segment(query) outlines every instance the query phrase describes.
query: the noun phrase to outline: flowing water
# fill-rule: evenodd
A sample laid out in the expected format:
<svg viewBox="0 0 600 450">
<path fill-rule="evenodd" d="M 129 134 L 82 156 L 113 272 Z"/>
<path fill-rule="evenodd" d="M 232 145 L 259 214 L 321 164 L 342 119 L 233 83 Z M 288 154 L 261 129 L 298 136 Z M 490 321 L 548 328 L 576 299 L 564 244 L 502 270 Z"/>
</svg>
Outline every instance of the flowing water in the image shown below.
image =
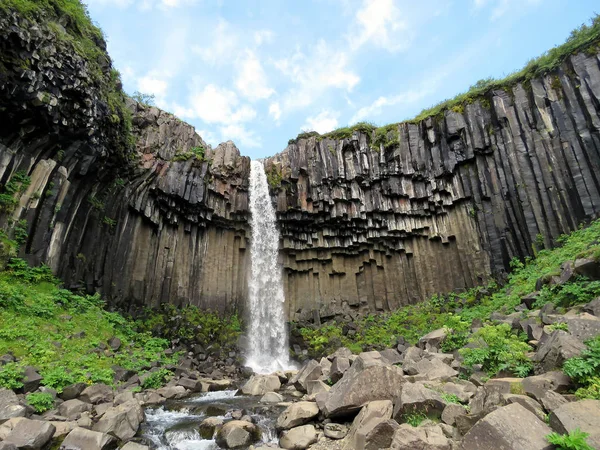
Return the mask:
<svg viewBox="0 0 600 450">
<path fill-rule="evenodd" d="M 250 204 L 252 237 L 251 242 L 251 270 L 249 282 L 249 353 L 245 364 L 258 373 L 269 373 L 290 368 L 288 338 L 285 323 L 283 281 L 281 268 L 278 262 L 279 240 L 275 211 L 269 193 L 269 187 L 263 164 L 258 161 L 252 161 L 250 176 Z"/>
<path fill-rule="evenodd" d="M 203 439 L 198 431 L 200 423 L 207 417 L 221 417 L 225 422 L 231 419 L 230 410 L 241 410 L 250 415 L 261 430 L 261 442 L 265 444 L 277 444 L 277 435 L 275 429 L 275 422 L 283 407 L 267 407 L 258 403 L 260 397 L 236 396 L 236 390 L 225 391 L 205 393 L 179 400 L 171 400 L 161 407 L 145 409 L 146 421 L 142 426 L 142 437 L 153 444 L 153 448 L 160 450 L 211 450 L 220 448 L 213 439 Z"/>
</svg>

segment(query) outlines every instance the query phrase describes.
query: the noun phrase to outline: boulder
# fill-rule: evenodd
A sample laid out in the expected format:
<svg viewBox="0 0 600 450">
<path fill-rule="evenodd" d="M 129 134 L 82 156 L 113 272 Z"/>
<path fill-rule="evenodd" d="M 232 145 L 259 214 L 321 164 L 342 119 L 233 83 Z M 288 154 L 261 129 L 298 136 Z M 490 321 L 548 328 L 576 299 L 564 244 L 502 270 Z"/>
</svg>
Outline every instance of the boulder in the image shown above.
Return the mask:
<svg viewBox="0 0 600 450">
<path fill-rule="evenodd" d="M 599 297 L 586 304 L 582 307 L 582 311 L 592 315 L 596 317 L 600 317 L 600 297 Z"/>
<path fill-rule="evenodd" d="M 55 431 L 55 427 L 49 422 L 26 419 L 26 418 L 11 419 L 15 422 L 11 431 L 5 436 L 4 440 L 15 445 L 18 449 L 35 450 L 43 448 L 51 439 Z"/>
<path fill-rule="evenodd" d="M 28 393 L 36 391 L 39 387 L 42 380 L 42 377 L 33 366 L 26 366 L 24 370 L 23 386 L 22 389 L 24 393 Z"/>
<path fill-rule="evenodd" d="M 487 385 L 479 387 L 474 397 L 470 400 L 469 404 L 470 412 L 474 414 L 482 413 L 486 414 L 500 406 L 504 406 L 503 390 L 499 388 L 502 385 Z"/>
<path fill-rule="evenodd" d="M 128 442 L 119 450 L 150 450 L 150 447 L 140 444 L 132 442 Z"/>
<path fill-rule="evenodd" d="M 340 416 L 357 411 L 366 403 L 377 400 L 391 400 L 399 396 L 403 385 L 405 381 L 402 370 L 398 367 L 387 364 L 378 352 L 363 353 L 356 359 L 350 368 L 344 375 L 331 389 L 322 403 L 322 410 L 326 417 Z"/>
<path fill-rule="evenodd" d="M 421 413 L 431 417 L 440 417 L 446 405 L 440 394 L 433 390 L 426 387 L 421 383 L 405 383 L 402 388 L 401 394 L 394 400 L 394 407 L 393 416 L 399 423 L 404 422 L 403 418 L 404 414 Z"/>
<path fill-rule="evenodd" d="M 472 382 L 465 380 L 456 380 L 452 382 L 448 382 L 444 383 L 439 386 L 442 391 L 447 394 L 451 394 L 456 396 L 462 402 L 466 403 L 476 394 L 477 388 Z"/>
<path fill-rule="evenodd" d="M 0 425 L 4 422 L 9 419 L 17 417 L 24 417 L 27 412 L 27 408 L 19 403 L 19 400 L 17 396 L 12 390 L 8 389 L 0 388 Z"/>
<path fill-rule="evenodd" d="M 432 425 L 420 427 L 413 427 L 407 424 L 401 424 L 393 436 L 391 444 L 389 448 L 392 450 L 451 450 L 451 443 L 444 434 L 442 428 L 437 425 Z"/>
<path fill-rule="evenodd" d="M 333 353 L 327 357 L 329 360 L 333 362 L 336 357 L 342 357 L 349 358 L 353 357 L 353 355 L 352 351 L 345 347 L 340 347 Z"/>
<path fill-rule="evenodd" d="M 111 450 L 116 448 L 116 440 L 115 438 L 104 433 L 97 432 L 81 428 L 76 428 L 69 433 L 61 445 L 59 450 Z"/>
<path fill-rule="evenodd" d="M 135 400 L 141 404 L 142 406 L 157 405 L 164 403 L 166 399 L 155 392 L 142 392 L 134 395 Z"/>
<path fill-rule="evenodd" d="M 347 436 L 348 432 L 348 428 L 344 425 L 336 423 L 331 422 L 324 425 L 324 435 L 329 438 L 337 440 L 342 439 Z"/>
<path fill-rule="evenodd" d="M 402 355 L 404 364 L 409 363 L 415 363 L 419 361 L 423 358 L 423 350 L 418 347 L 412 346 L 414 347 L 409 347 Z"/>
<path fill-rule="evenodd" d="M 117 406 L 124 403 L 134 400 L 134 396 L 133 392 L 129 391 L 125 391 L 116 395 L 113 401 L 113 406 Z"/>
<path fill-rule="evenodd" d="M 274 375 L 253 375 L 244 385 L 241 390 L 243 394 L 248 395 L 262 396 L 268 392 L 278 391 L 281 387 L 281 383 L 278 376 Z"/>
<path fill-rule="evenodd" d="M 319 414 L 319 409 L 316 403 L 303 401 L 301 402 L 294 403 L 286 408 L 279 416 L 276 423 L 276 429 L 281 430 L 290 429 L 304 424 L 308 422 Z"/>
<path fill-rule="evenodd" d="M 344 374 L 350 367 L 350 360 L 346 357 L 339 356 L 333 359 L 332 365 L 330 369 L 329 377 L 334 384 L 341 379 Z"/>
<path fill-rule="evenodd" d="M 564 404 L 568 403 L 568 400 L 560 394 L 553 391 L 547 391 L 540 400 L 540 402 L 546 411 L 551 412 L 555 410 Z"/>
<path fill-rule="evenodd" d="M 188 393 L 185 387 L 181 386 L 166 386 L 159 389 L 155 392 L 160 395 L 166 399 L 179 399 L 185 397 Z"/>
<path fill-rule="evenodd" d="M 78 397 L 88 386 L 84 383 L 75 383 L 63 388 L 63 392 L 58 395 L 63 400 L 70 400 Z"/>
<path fill-rule="evenodd" d="M 257 426 L 250 422 L 239 420 L 233 420 L 226 423 L 217 431 L 217 434 L 215 440 L 218 445 L 223 448 L 231 449 L 235 448 L 246 447 L 260 439 L 260 431 Z"/>
<path fill-rule="evenodd" d="M 203 439 L 211 440 L 214 436 L 216 431 L 222 426 L 224 422 L 222 418 L 216 417 L 208 417 L 201 422 L 199 426 L 199 432 Z"/>
<path fill-rule="evenodd" d="M 424 350 L 428 350 L 432 348 L 439 349 L 441 344 L 447 336 L 447 332 L 445 328 L 441 328 L 431 332 L 420 338 L 418 344 L 419 348 Z"/>
<path fill-rule="evenodd" d="M 327 392 L 332 388 L 321 380 L 312 380 L 307 382 L 307 394 L 310 395 L 315 395 L 321 392 Z"/>
<path fill-rule="evenodd" d="M 321 379 L 325 379 L 329 378 L 330 371 L 332 364 L 331 360 L 330 362 L 326 357 L 324 357 L 320 359 L 319 364 L 320 365 L 322 370 L 322 374 Z"/>
<path fill-rule="evenodd" d="M 534 363 L 539 367 L 542 372 L 548 372 L 562 367 L 563 362 L 572 357 L 578 356 L 585 347 L 583 343 L 563 330 L 555 330 L 539 347 L 533 359 Z"/>
<path fill-rule="evenodd" d="M 519 404 L 515 403 L 495 410 L 476 423 L 462 439 L 462 450 L 495 450 L 499 449 L 524 450 L 550 450 L 555 448 L 544 438 L 553 431 L 532 413 Z"/>
<path fill-rule="evenodd" d="M 391 401 L 387 400 L 376 401 L 370 402 L 364 406 L 354 420 L 346 438 L 344 441 L 344 449 L 353 450 L 362 450 L 366 448 L 369 441 L 367 438 L 368 434 L 373 442 L 375 438 L 372 432 L 381 424 L 388 421 L 392 417 L 393 406 Z M 386 440 L 386 444 L 378 448 L 384 448 L 389 447 L 395 428 L 385 425 L 383 430 L 379 430 L 384 432 L 385 436 L 381 443 L 382 445 Z M 370 444 L 368 448 L 374 448 Z M 390 433 L 391 427 L 394 430 Z"/>
<path fill-rule="evenodd" d="M 100 419 L 93 427 L 93 431 L 105 433 L 116 437 L 121 440 L 128 440 L 135 436 L 139 428 L 140 424 L 144 421 L 145 417 L 143 409 L 137 401 L 130 401 L 114 407 L 109 408 Z"/>
<path fill-rule="evenodd" d="M 589 434 L 587 441 L 593 448 L 600 448 L 600 400 L 594 400 L 588 399 L 564 404 L 555 409 L 550 415 L 550 426 L 557 432 L 561 434 L 565 434 L 578 428 L 582 431 Z"/>
<path fill-rule="evenodd" d="M 280 394 L 275 392 L 267 392 L 267 393 L 263 395 L 260 401 L 262 403 L 270 404 L 274 404 L 279 403 L 284 401 L 284 397 Z"/>
<path fill-rule="evenodd" d="M 58 410 L 60 415 L 69 419 L 70 420 L 77 420 L 81 415 L 81 413 L 92 410 L 92 405 L 77 399 L 72 399 L 67 401 L 66 401 L 59 405 Z"/>
<path fill-rule="evenodd" d="M 549 390 L 560 393 L 567 392 L 572 384 L 570 378 L 561 371 L 552 371 L 537 375 L 524 378 L 521 383 L 524 393 L 538 400 L 539 401 L 545 394 Z"/>
<path fill-rule="evenodd" d="M 178 380 L 177 383 L 178 386 L 191 391 L 192 392 L 202 392 L 203 390 L 203 382 L 200 380 L 183 377 Z"/>
<path fill-rule="evenodd" d="M 317 433 L 315 427 L 311 425 L 306 425 L 298 427 L 282 432 L 278 445 L 284 449 L 297 450 L 303 450 L 308 448 L 313 443 L 317 442 Z"/>
<path fill-rule="evenodd" d="M 14 444 L 7 442 L 3 441 L 0 441 L 0 450 L 18 450 L 18 449 Z"/>
<path fill-rule="evenodd" d="M 456 404 L 452 403 L 447 405 L 442 412 L 441 417 L 442 422 L 451 426 L 455 425 L 457 417 L 467 415 L 467 410 L 464 405 Z"/>
<path fill-rule="evenodd" d="M 582 276 L 587 278 L 590 280 L 600 280 L 600 262 L 595 260 L 594 258 L 581 258 L 575 260 L 573 270 L 576 275 Z"/>
<path fill-rule="evenodd" d="M 509 404 L 518 403 L 525 408 L 536 415 L 540 419 L 545 421 L 546 417 L 546 414 L 541 405 L 537 401 L 530 397 L 526 395 L 514 394 L 501 394 L 505 404 Z"/>
<path fill-rule="evenodd" d="M 90 386 L 84 389 L 80 395 L 79 399 L 85 402 L 95 404 L 113 402 L 114 396 L 112 388 L 102 383 L 98 383 Z"/>
<path fill-rule="evenodd" d="M 600 335 L 600 318 L 584 312 L 573 317 L 566 315 L 561 317 L 560 321 L 565 322 L 568 328 L 568 333 L 580 341 L 584 342 L 597 336 Z"/>
<path fill-rule="evenodd" d="M 62 439 L 66 436 L 73 430 L 78 427 L 77 423 L 74 421 L 49 421 L 55 427 L 55 431 L 53 436 L 53 440 Z"/>
<path fill-rule="evenodd" d="M 457 376 L 458 372 L 450 367 L 450 366 L 444 363 L 439 359 L 421 359 L 416 362 L 407 362 L 405 361 L 402 367 L 403 371 L 408 375 L 420 375 L 427 379 L 432 381 L 439 380 L 444 381 Z"/>
<path fill-rule="evenodd" d="M 390 364 L 397 364 L 402 362 L 402 358 L 400 354 L 397 350 L 393 349 L 386 349 L 382 351 L 380 351 L 381 357 L 385 360 Z"/>
<path fill-rule="evenodd" d="M 312 380 L 316 380 L 320 379 L 323 374 L 322 366 L 315 360 L 309 360 L 290 381 L 290 384 L 294 385 L 296 388 L 298 390 L 305 393 L 307 392 L 307 382 Z"/>
</svg>

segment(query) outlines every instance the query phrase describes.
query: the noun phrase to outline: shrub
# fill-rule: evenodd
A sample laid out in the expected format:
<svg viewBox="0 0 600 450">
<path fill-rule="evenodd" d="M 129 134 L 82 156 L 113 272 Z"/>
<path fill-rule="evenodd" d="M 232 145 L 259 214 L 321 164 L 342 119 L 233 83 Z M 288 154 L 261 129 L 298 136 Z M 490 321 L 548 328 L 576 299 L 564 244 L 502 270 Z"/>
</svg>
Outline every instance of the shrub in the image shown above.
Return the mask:
<svg viewBox="0 0 600 450">
<path fill-rule="evenodd" d="M 45 392 L 29 393 L 26 398 L 29 405 L 32 406 L 37 413 L 42 413 L 47 411 L 53 408 L 54 404 L 54 399 L 51 394 Z"/>
<path fill-rule="evenodd" d="M 8 363 L 0 368 L 0 386 L 10 389 L 17 389 L 23 387 L 23 379 L 24 373 L 21 367 L 14 363 Z"/>
<path fill-rule="evenodd" d="M 470 322 L 462 320 L 460 316 L 451 315 L 447 318 L 447 322 L 444 326 L 447 333 L 446 337 L 441 344 L 441 350 L 446 353 L 451 352 L 464 346 L 467 342 L 470 330 Z"/>
<path fill-rule="evenodd" d="M 418 427 L 423 421 L 428 419 L 428 418 L 425 414 L 421 413 L 410 413 L 408 414 L 404 414 L 402 417 L 403 422 L 407 423 L 412 426 L 414 427 Z"/>
<path fill-rule="evenodd" d="M 503 370 L 507 370 L 519 376 L 524 377 L 532 370 L 532 362 L 527 358 L 526 353 L 530 351 L 531 347 L 517 336 L 511 332 L 511 327 L 507 324 L 501 324 L 499 325 L 486 325 L 477 331 L 469 340 L 473 347 L 464 348 L 458 351 L 464 356 L 464 361 L 466 366 L 471 368 L 477 364 L 481 364 L 483 370 L 492 376 Z"/>
<path fill-rule="evenodd" d="M 48 369 L 41 372 L 42 378 L 43 376 L 42 383 L 43 385 L 55 389 L 59 393 L 67 386 L 76 382 L 76 379 L 72 373 L 67 371 L 65 367 L 59 366 Z"/>
<path fill-rule="evenodd" d="M 579 279 L 579 280 L 561 285 L 551 286 L 545 286 L 542 291 L 540 296 L 536 302 L 536 306 L 542 306 L 549 301 L 557 306 L 566 308 L 581 304 L 587 303 L 600 295 L 600 281 L 589 281 L 585 279 Z"/>
<path fill-rule="evenodd" d="M 600 335 L 586 342 L 586 347 L 579 356 L 567 360 L 563 365 L 563 372 L 579 385 L 579 389 L 575 393 L 578 398 L 587 398 L 600 399 Z"/>
<path fill-rule="evenodd" d="M 156 389 L 161 387 L 169 379 L 172 374 L 166 369 L 162 368 L 157 371 L 152 372 L 144 379 L 141 385 L 143 389 Z"/>
<path fill-rule="evenodd" d="M 545 437 L 549 442 L 557 447 L 557 450 L 593 450 L 593 447 L 588 444 L 586 439 L 590 434 L 583 432 L 579 429 L 571 430 L 567 435 L 561 435 L 555 432 L 551 433 Z"/>
<path fill-rule="evenodd" d="M 443 392 L 440 395 L 443 400 L 448 403 L 461 404 L 461 402 L 458 396 L 454 394 L 451 394 Z"/>
</svg>

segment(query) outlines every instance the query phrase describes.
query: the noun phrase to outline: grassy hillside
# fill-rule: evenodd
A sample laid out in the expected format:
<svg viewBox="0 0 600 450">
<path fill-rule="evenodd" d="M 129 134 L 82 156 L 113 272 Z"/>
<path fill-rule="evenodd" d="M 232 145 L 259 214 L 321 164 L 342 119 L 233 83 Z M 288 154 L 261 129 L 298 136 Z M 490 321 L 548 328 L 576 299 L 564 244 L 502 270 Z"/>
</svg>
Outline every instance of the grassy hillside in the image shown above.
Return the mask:
<svg viewBox="0 0 600 450">
<path fill-rule="evenodd" d="M 435 296 L 423 303 L 406 306 L 387 314 L 370 315 L 359 322 L 356 336 L 344 335 L 342 324 L 329 324 L 316 328 L 295 328 L 305 341 L 311 352 L 316 355 L 330 352 L 343 345 L 356 352 L 371 348 L 386 348 L 394 345 L 399 336 L 414 344 L 424 334 L 444 326 L 455 330 L 453 337 L 446 341 L 444 351 L 450 351 L 460 347 L 466 342 L 466 333 L 474 319 L 488 320 L 493 312 L 509 314 L 515 312 L 514 308 L 521 303 L 521 297 L 534 292 L 537 279 L 559 274 L 562 262 L 584 257 L 600 258 L 600 220 L 596 220 L 586 227 L 559 238 L 560 246 L 554 249 L 539 251 L 536 258 L 522 262 L 515 259 L 511 265 L 513 270 L 504 286 L 492 283 L 484 287 L 477 287 L 462 293 Z M 537 301 L 537 307 L 550 302 L 563 309 L 590 301 L 600 295 L 600 281 L 591 281 L 584 279 L 577 279 L 562 286 L 544 287 Z"/>
</svg>

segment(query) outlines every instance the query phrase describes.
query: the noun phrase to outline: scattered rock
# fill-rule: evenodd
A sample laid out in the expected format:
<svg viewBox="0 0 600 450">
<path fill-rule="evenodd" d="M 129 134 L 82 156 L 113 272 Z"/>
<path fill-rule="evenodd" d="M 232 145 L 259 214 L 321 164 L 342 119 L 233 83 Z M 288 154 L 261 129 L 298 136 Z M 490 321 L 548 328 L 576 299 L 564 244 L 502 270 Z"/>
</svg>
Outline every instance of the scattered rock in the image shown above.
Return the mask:
<svg viewBox="0 0 600 450">
<path fill-rule="evenodd" d="M 561 330 L 555 330 L 545 342 L 539 346 L 533 360 L 543 372 L 551 371 L 562 367 L 563 362 L 572 357 L 578 356 L 585 347 L 585 345 L 577 339 L 566 332 Z"/>
<path fill-rule="evenodd" d="M 284 397 L 280 394 L 275 392 L 266 392 L 268 393 L 264 394 L 260 401 L 261 403 L 274 404 L 279 403 L 284 401 Z"/>
<path fill-rule="evenodd" d="M 433 425 L 421 427 L 413 427 L 407 424 L 401 424 L 398 429 L 394 434 L 390 447 L 393 450 L 451 450 L 451 444 L 447 437 L 445 436 L 441 427 L 437 425 Z"/>
<path fill-rule="evenodd" d="M 467 409 L 463 405 L 457 404 L 448 404 L 442 412 L 441 417 L 442 422 L 449 425 L 455 425 L 457 416 L 463 416 L 467 414 Z"/>
<path fill-rule="evenodd" d="M 304 424 L 308 422 L 319 414 L 319 409 L 316 403 L 303 401 L 301 402 L 294 403 L 285 409 L 278 418 L 276 424 L 276 428 L 279 430 L 290 429 Z"/>
<path fill-rule="evenodd" d="M 446 329 L 441 328 L 431 332 L 420 338 L 418 344 L 419 348 L 424 350 L 428 350 L 432 348 L 439 349 L 441 343 L 443 342 L 447 335 Z"/>
<path fill-rule="evenodd" d="M 307 382 L 320 379 L 323 374 L 322 366 L 315 360 L 309 360 L 300 370 L 290 381 L 290 384 L 294 385 L 296 389 L 302 392 L 307 392 Z"/>
<path fill-rule="evenodd" d="M 36 391 L 39 387 L 42 379 L 41 375 L 37 372 L 35 368 L 31 366 L 26 366 L 24 370 L 23 387 L 23 392 L 27 393 Z"/>
<path fill-rule="evenodd" d="M 577 428 L 584 432 L 589 433 L 588 442 L 592 447 L 600 448 L 600 400 L 594 400 L 588 399 L 564 404 L 555 409 L 550 415 L 550 424 L 553 429 L 561 434 L 567 433 Z"/>
<path fill-rule="evenodd" d="M 347 436 L 348 432 L 348 428 L 344 425 L 336 423 L 331 422 L 324 425 L 324 435 L 329 438 L 337 440 L 342 439 Z"/>
<path fill-rule="evenodd" d="M 274 375 L 253 375 L 244 385 L 241 390 L 243 394 L 248 395 L 262 396 L 268 392 L 278 391 L 281 387 L 281 383 L 278 376 Z"/>
<path fill-rule="evenodd" d="M 330 371 L 329 377 L 334 384 L 341 379 L 343 375 L 350 367 L 350 360 L 346 357 L 339 356 L 335 358 L 334 357 Z"/>
<path fill-rule="evenodd" d="M 403 418 L 404 414 L 423 413 L 430 416 L 440 417 L 446 405 L 439 393 L 426 387 L 421 383 L 405 383 L 402 388 L 402 392 L 394 401 L 394 407 L 393 416 L 399 423 L 404 422 Z"/>
<path fill-rule="evenodd" d="M 104 384 L 99 383 L 88 387 L 84 389 L 82 393 L 80 394 L 79 399 L 85 402 L 95 404 L 113 402 L 114 396 L 112 388 Z"/>
<path fill-rule="evenodd" d="M 199 432 L 203 439 L 211 440 L 214 436 L 217 429 L 223 425 L 223 419 L 216 417 L 208 417 L 201 422 L 199 426 Z"/>
<path fill-rule="evenodd" d="M 87 385 L 84 383 L 76 383 L 65 387 L 62 392 L 58 396 L 63 400 L 69 400 L 77 398 L 86 389 Z"/>
<path fill-rule="evenodd" d="M 104 433 L 92 431 L 82 428 L 76 428 L 69 433 L 61 445 L 59 450 L 108 450 L 116 448 L 116 442 L 115 438 Z"/>
<path fill-rule="evenodd" d="M 150 447 L 136 443 L 132 442 L 128 442 L 119 450 L 150 450 Z"/>
<path fill-rule="evenodd" d="M 7 434 L 4 440 L 15 445 L 18 449 L 35 450 L 43 448 L 51 439 L 55 431 L 55 427 L 49 422 L 26 419 L 26 418 L 11 419 L 15 422 L 12 430 Z"/>
<path fill-rule="evenodd" d="M 260 439 L 260 432 L 257 426 L 249 422 L 238 420 L 233 420 L 226 423 L 218 430 L 215 441 L 221 447 L 229 449 L 244 447 L 256 442 Z"/>
<path fill-rule="evenodd" d="M 519 404 L 515 403 L 495 410 L 476 423 L 462 439 L 462 450 L 496 450 L 500 449 L 521 450 L 549 450 L 555 448 L 544 438 L 553 431 L 532 413 Z"/>
<path fill-rule="evenodd" d="M 371 444 L 368 448 L 374 448 L 376 437 L 372 434 L 376 428 L 382 432 L 382 439 L 377 440 L 379 448 L 388 448 L 393 434 L 398 426 L 388 426 L 387 421 L 392 417 L 393 406 L 390 400 L 371 401 L 364 406 L 354 420 L 346 438 L 344 442 L 344 448 L 349 450 L 354 449 L 361 450 L 367 448 L 367 444 Z M 386 423 L 382 429 L 379 429 L 378 424 Z"/>
<path fill-rule="evenodd" d="M 0 424 L 9 419 L 17 417 L 24 417 L 27 412 L 27 408 L 19 403 L 19 400 L 17 396 L 13 391 L 8 389 L 0 388 Z"/>
<path fill-rule="evenodd" d="M 103 432 L 116 437 L 121 440 L 128 440 L 135 436 L 139 428 L 145 417 L 144 412 L 139 403 L 135 401 L 131 401 L 108 409 L 100 419 L 93 427 L 93 431 Z"/>
<path fill-rule="evenodd" d="M 81 413 L 93 410 L 91 404 L 82 401 L 77 399 L 73 399 L 64 402 L 59 405 L 58 410 L 60 415 L 67 418 L 71 420 L 75 420 L 80 419 Z"/>
<path fill-rule="evenodd" d="M 543 374 L 524 378 L 521 383 L 524 391 L 526 394 L 538 400 L 540 400 L 545 394 L 549 390 L 560 393 L 567 392 L 571 384 L 570 378 L 561 371 L 551 371 Z"/>
<path fill-rule="evenodd" d="M 283 449 L 298 450 L 303 450 L 308 448 L 313 443 L 317 442 L 317 433 L 315 427 L 312 425 L 306 425 L 297 427 L 283 432 L 278 443 Z"/>
<path fill-rule="evenodd" d="M 321 380 L 312 380 L 307 382 L 307 391 L 308 395 L 315 395 L 319 393 L 320 392 L 327 392 L 332 388 Z"/>
</svg>

